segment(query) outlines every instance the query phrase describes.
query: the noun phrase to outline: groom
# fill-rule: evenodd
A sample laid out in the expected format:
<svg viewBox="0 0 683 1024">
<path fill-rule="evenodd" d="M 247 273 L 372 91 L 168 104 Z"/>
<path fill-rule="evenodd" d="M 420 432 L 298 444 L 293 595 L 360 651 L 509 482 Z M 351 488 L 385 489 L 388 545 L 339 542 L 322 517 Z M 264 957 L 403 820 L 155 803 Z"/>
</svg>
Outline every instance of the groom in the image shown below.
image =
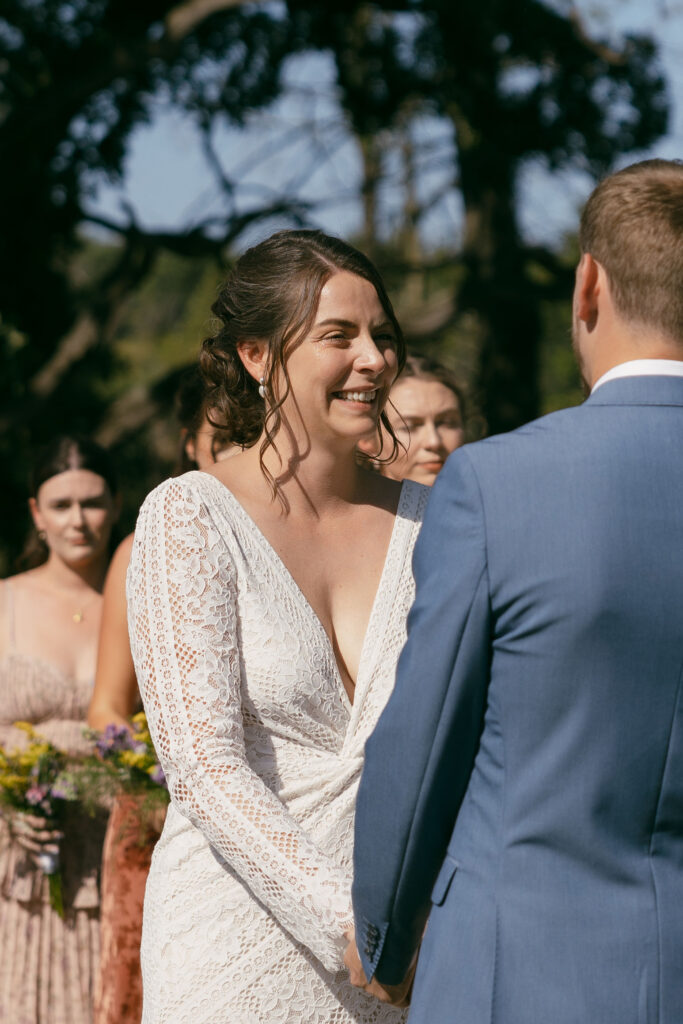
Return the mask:
<svg viewBox="0 0 683 1024">
<path fill-rule="evenodd" d="M 602 181 L 583 213 L 573 307 L 574 344 L 590 396 L 582 406 L 551 415 L 513 432 L 462 449 L 450 458 L 434 489 L 414 560 L 417 591 L 395 691 L 369 743 L 357 804 L 354 897 L 358 950 L 350 946 L 346 956 L 354 983 L 397 997 L 421 943 L 409 1022 L 417 1024 L 683 1024 L 683 163 L 654 160 L 634 165 Z"/>
</svg>

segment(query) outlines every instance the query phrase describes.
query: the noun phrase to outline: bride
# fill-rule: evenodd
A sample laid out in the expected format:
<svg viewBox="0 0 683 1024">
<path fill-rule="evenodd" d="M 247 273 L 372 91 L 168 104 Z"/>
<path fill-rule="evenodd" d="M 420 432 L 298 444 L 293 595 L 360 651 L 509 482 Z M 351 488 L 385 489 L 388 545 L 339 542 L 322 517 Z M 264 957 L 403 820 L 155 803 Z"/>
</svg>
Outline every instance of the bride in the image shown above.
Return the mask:
<svg viewBox="0 0 683 1024">
<path fill-rule="evenodd" d="M 217 332 L 202 345 L 201 366 L 211 388 L 208 403 L 244 451 L 210 469 L 166 481 L 147 498 L 140 515 L 128 582 L 133 653 L 147 716 L 173 801 L 155 852 L 146 893 L 142 948 L 145 1024 L 193 1020 L 193 1024 L 395 1024 L 405 1014 L 350 985 L 343 958 L 353 921 L 350 895 L 354 806 L 365 744 L 390 693 L 413 593 L 411 556 L 429 489 L 410 481 L 401 484 L 357 465 L 357 441 L 374 436 L 380 419 L 393 439 L 383 406 L 404 360 L 403 338 L 379 274 L 366 257 L 343 242 L 312 231 L 283 231 L 254 247 L 238 261 L 213 308 Z"/>
</svg>

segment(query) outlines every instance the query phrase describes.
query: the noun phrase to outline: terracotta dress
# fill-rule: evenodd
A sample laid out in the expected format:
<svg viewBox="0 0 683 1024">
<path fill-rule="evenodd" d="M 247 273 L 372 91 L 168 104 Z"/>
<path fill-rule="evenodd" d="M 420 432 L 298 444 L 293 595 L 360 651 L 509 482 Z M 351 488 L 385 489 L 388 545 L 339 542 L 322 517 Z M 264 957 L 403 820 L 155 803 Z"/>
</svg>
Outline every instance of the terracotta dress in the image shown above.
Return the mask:
<svg viewBox="0 0 683 1024">
<path fill-rule="evenodd" d="M 66 817 L 60 852 L 64 907 L 63 920 L 50 906 L 48 881 L 26 851 L 13 840 L 7 822 L 0 817 L 0 1020 L 4 1024 L 90 1024 L 99 953 L 99 875 L 106 818 L 104 812 L 95 819 L 75 811 Z M 0 744 L 8 750 L 25 743 L 25 735 L 11 725 L 18 720 L 31 722 L 40 734 L 67 752 L 83 752 L 86 746 L 82 734 L 92 687 L 90 683 L 77 683 L 49 662 L 14 650 L 11 583 L 4 582 L 9 610 L 9 652 L 0 662 Z"/>
<path fill-rule="evenodd" d="M 142 1011 L 142 981 L 140 963 L 140 949 L 145 888 L 154 846 L 159 838 L 161 822 L 151 821 L 136 797 L 123 794 L 115 797 L 106 835 L 102 863 L 101 918 L 101 953 L 99 977 L 96 989 L 94 1024 L 139 1024 Z"/>
</svg>

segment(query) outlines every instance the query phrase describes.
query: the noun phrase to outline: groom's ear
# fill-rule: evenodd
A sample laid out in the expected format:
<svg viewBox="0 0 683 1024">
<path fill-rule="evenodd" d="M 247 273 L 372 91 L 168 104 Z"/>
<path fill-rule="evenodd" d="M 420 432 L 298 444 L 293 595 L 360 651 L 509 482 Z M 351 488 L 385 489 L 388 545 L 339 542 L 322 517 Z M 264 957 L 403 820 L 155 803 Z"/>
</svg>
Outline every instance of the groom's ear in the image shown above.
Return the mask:
<svg viewBox="0 0 683 1024">
<path fill-rule="evenodd" d="M 588 253 L 584 253 L 577 268 L 575 290 L 575 309 L 577 317 L 584 322 L 589 330 L 594 326 L 597 318 L 600 297 L 605 281 L 603 267 Z"/>
</svg>

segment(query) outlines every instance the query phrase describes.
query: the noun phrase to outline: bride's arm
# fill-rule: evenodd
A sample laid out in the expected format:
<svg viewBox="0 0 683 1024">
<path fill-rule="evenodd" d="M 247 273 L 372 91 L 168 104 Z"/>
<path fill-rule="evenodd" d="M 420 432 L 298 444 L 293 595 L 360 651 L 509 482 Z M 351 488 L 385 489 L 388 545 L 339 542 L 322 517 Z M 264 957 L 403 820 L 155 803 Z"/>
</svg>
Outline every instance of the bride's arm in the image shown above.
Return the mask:
<svg viewBox="0 0 683 1024">
<path fill-rule="evenodd" d="M 343 968 L 344 932 L 351 925 L 350 878 L 313 844 L 276 796 L 249 767 L 244 748 L 239 660 L 236 636 L 236 576 L 226 541 L 213 523 L 210 512 L 187 481 L 170 480 L 147 498 L 140 515 L 128 581 L 131 645 L 150 730 L 176 807 L 201 831 L 270 912 L 299 941 L 309 947 L 329 971 Z"/>
</svg>

